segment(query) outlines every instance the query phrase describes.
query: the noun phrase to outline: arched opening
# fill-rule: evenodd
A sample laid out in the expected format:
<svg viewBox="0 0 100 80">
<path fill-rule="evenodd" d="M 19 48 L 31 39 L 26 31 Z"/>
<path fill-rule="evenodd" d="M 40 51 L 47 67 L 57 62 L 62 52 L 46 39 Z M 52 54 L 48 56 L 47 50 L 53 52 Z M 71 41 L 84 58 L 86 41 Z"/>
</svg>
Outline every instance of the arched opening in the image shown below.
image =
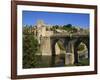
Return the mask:
<svg viewBox="0 0 100 80">
<path fill-rule="evenodd" d="M 54 50 L 52 54 L 52 65 L 57 67 L 58 66 L 64 66 L 65 64 L 65 57 L 66 49 L 65 49 L 63 41 L 59 40 L 55 40 L 57 41 L 55 42 L 53 50 Z"/>
<path fill-rule="evenodd" d="M 74 59 L 75 62 L 74 63 L 79 66 L 84 66 L 89 65 L 89 52 L 87 44 L 86 44 L 83 42 L 79 42 L 79 45 L 78 43 L 76 47 L 75 45 L 74 54 L 75 58 L 74 56 L 75 60 Z"/>
</svg>

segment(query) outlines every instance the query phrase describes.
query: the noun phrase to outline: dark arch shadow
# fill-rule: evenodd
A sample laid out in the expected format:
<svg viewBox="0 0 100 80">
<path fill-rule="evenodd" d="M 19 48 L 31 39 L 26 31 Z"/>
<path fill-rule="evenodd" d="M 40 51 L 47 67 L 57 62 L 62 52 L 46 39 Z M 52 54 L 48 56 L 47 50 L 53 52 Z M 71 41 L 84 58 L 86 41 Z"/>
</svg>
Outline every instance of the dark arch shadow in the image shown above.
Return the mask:
<svg viewBox="0 0 100 80">
<path fill-rule="evenodd" d="M 81 42 L 84 43 L 87 48 L 88 52 L 88 61 L 89 59 L 89 54 L 90 56 L 89 49 L 89 39 L 87 38 L 83 39 L 78 39 L 76 43 L 74 45 L 74 64 L 78 64 L 79 63 L 78 56 L 78 46 L 79 46 Z"/>
<path fill-rule="evenodd" d="M 54 67 L 55 65 L 56 57 L 56 53 L 55 46 L 58 41 L 60 41 L 65 49 L 64 42 L 62 39 L 55 39 L 52 43 L 51 47 L 52 51 L 51 63 L 51 67 Z"/>
</svg>

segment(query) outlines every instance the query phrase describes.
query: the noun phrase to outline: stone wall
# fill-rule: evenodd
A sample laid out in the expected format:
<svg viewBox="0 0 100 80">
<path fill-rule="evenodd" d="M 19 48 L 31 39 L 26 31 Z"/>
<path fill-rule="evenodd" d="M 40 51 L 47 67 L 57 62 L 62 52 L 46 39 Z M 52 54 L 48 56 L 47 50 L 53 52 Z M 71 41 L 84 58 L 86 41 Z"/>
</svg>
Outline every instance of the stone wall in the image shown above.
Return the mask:
<svg viewBox="0 0 100 80">
<path fill-rule="evenodd" d="M 42 36 L 41 40 L 40 44 L 41 42 L 40 47 L 42 55 L 52 55 L 51 49 L 50 38 L 48 37 L 43 37 Z"/>
<path fill-rule="evenodd" d="M 57 43 L 56 42 L 55 49 L 55 53 L 56 55 L 60 55 L 61 51 Z"/>
</svg>

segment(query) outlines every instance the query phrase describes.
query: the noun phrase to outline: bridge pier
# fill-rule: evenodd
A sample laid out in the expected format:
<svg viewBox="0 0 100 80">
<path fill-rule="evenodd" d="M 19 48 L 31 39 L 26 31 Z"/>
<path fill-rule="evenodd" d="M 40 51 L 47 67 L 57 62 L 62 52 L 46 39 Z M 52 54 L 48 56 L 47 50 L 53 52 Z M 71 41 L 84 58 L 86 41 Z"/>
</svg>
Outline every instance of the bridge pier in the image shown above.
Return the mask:
<svg viewBox="0 0 100 80">
<path fill-rule="evenodd" d="M 65 65 L 74 64 L 74 49 L 73 51 L 74 47 L 73 44 L 69 42 L 69 44 L 67 46 L 65 58 Z"/>
<path fill-rule="evenodd" d="M 78 47 L 82 41 L 87 47 L 88 49 L 88 60 L 89 58 L 89 40 L 88 36 L 84 37 L 83 36 L 81 37 L 59 37 L 55 36 L 57 37 L 52 37 L 50 38 L 51 42 L 50 41 L 51 45 L 51 53 L 52 53 L 51 57 L 52 55 L 51 64 L 53 67 L 55 64 L 56 57 L 55 59 L 56 56 L 55 51 L 55 45 L 58 40 L 61 40 L 63 44 L 65 49 L 66 49 L 66 51 L 64 59 L 64 64 L 66 65 L 79 64 L 78 62 L 79 62 L 78 48 Z"/>
<path fill-rule="evenodd" d="M 74 56 L 72 53 L 66 53 L 65 58 L 65 65 L 73 64 L 73 63 L 74 58 L 73 60 Z"/>
<path fill-rule="evenodd" d="M 78 55 L 77 50 L 78 49 L 74 48 L 74 64 L 78 64 Z"/>
</svg>

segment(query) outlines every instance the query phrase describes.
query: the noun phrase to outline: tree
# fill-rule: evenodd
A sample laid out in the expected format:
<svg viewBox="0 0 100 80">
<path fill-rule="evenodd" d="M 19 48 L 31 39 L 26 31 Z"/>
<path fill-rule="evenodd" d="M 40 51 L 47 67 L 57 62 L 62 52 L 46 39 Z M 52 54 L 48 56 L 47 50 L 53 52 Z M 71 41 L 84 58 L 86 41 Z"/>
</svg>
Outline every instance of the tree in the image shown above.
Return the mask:
<svg viewBox="0 0 100 80">
<path fill-rule="evenodd" d="M 25 26 L 23 26 L 23 34 L 27 34 L 28 32 L 27 25 Z"/>
<path fill-rule="evenodd" d="M 72 25 L 70 24 L 66 24 L 68 25 L 64 25 L 63 28 L 64 30 L 71 31 L 72 29 Z"/>
<path fill-rule="evenodd" d="M 39 45 L 37 40 L 31 35 L 24 35 L 23 38 L 23 68 L 30 68 L 35 67 L 36 63 L 37 65 L 36 56 L 36 52 L 38 51 L 38 47 Z"/>
<path fill-rule="evenodd" d="M 57 25 L 53 26 L 57 29 L 60 27 Z"/>
<path fill-rule="evenodd" d="M 70 24 L 66 24 L 68 25 L 64 25 L 63 27 L 70 28 L 72 28 L 72 25 Z"/>
</svg>

